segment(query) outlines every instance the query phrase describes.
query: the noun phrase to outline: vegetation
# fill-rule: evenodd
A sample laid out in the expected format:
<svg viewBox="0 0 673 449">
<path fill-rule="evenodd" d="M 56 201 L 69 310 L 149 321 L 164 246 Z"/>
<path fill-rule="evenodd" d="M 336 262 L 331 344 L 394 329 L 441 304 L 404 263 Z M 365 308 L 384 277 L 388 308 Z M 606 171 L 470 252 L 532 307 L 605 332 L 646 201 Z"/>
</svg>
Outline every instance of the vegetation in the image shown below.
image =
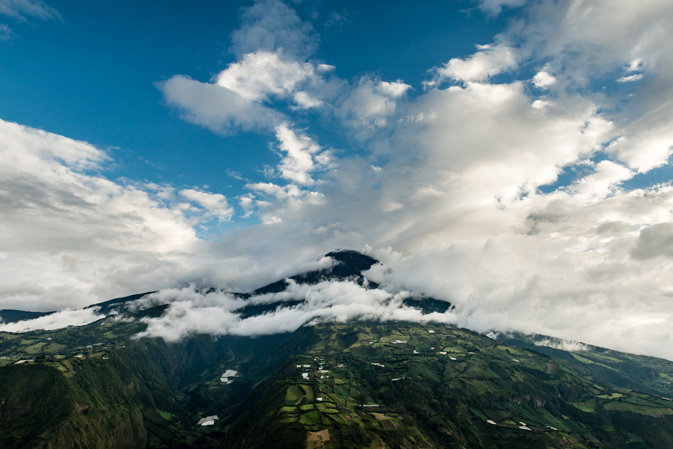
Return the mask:
<svg viewBox="0 0 673 449">
<path fill-rule="evenodd" d="M 658 397 L 623 389 L 618 390 L 577 373 L 573 369 L 545 355 L 504 345 L 466 330 L 443 326 L 402 323 L 351 323 L 315 326 L 319 341 L 309 351 L 288 361 L 278 372 L 257 388 L 240 409 L 240 414 L 229 416 L 230 428 L 224 439 L 224 447 L 415 447 L 527 448 L 570 447 L 671 447 L 673 443 L 673 404 Z M 309 441 L 319 431 L 329 436 L 329 440 Z M 309 380 L 301 375 L 310 371 Z M 313 400 L 307 391 L 314 391 Z"/>
<path fill-rule="evenodd" d="M 292 333 L 255 338 L 195 336 L 174 345 L 160 340 L 133 337 L 147 328 L 141 318 L 162 315 L 167 305 L 132 313 L 126 303 L 144 295 L 135 295 L 96 305 L 111 315 L 85 326 L 18 334 L 0 333 L 0 447 L 5 448 L 333 448 L 513 448 L 673 448 L 673 362 L 582 345 L 569 346 L 550 337 L 513 334 L 491 338 L 463 329 L 437 324 L 356 321 L 305 326 Z M 295 282 L 313 283 L 331 279 L 349 279 L 375 289 L 360 273 L 377 261 L 349 250 L 330 254 L 338 262 L 329 268 L 292 277 Z M 405 304 L 428 313 L 446 311 L 450 304 L 428 298 L 406 298 Z M 298 304 L 300 300 L 247 306 L 238 311 L 244 316 L 258 315 Z M 283 291 L 288 284 L 281 280 L 256 292 Z M 1 315 L 21 319 L 22 311 Z M 201 427 L 200 420 L 213 422 Z"/>
</svg>

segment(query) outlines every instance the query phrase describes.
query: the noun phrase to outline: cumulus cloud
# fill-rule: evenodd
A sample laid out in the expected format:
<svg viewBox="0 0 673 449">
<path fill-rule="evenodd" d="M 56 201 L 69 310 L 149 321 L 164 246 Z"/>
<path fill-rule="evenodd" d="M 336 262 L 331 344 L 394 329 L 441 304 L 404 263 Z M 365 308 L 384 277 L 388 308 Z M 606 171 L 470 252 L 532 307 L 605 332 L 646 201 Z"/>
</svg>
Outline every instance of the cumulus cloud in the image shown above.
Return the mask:
<svg viewBox="0 0 673 449">
<path fill-rule="evenodd" d="M 411 87 L 400 80 L 393 83 L 365 77 L 359 80 L 357 85 L 347 94 L 339 108 L 339 114 L 353 126 L 380 127 L 389 125 L 387 119 L 396 112 L 397 102 Z"/>
<path fill-rule="evenodd" d="M 668 258 L 673 257 L 673 222 L 665 222 L 649 226 L 641 230 L 638 237 L 636 245 L 630 253 L 634 258 L 644 260 L 663 256 Z"/>
<path fill-rule="evenodd" d="M 233 208 L 230 207 L 225 196 L 220 194 L 216 194 L 192 189 L 184 189 L 180 191 L 180 195 L 189 200 L 197 203 L 220 221 L 229 221 L 234 212 Z"/>
<path fill-rule="evenodd" d="M 177 107 L 181 111 L 183 119 L 208 128 L 214 131 L 225 133 L 237 127 L 245 129 L 266 128 L 280 121 L 281 114 L 243 97 L 239 93 L 218 85 L 209 83 L 203 83 L 181 75 L 177 75 L 157 85 L 164 95 L 164 99 L 169 106 Z"/>
<path fill-rule="evenodd" d="M 198 258 L 196 251 L 199 241 L 193 226 L 214 216 L 220 220 L 228 220 L 232 212 L 223 195 L 183 188 L 181 198 L 195 202 L 198 207 L 185 210 L 171 187 L 114 182 L 100 174 L 102 167 L 109 159 L 104 152 L 86 143 L 0 120 L 0 220 L 0 232 L 3 236 L 0 259 L 0 307 L 35 310 L 52 310 L 85 305 L 119 295 L 155 289 L 159 286 L 175 285 L 172 277 L 193 262 L 187 262 L 191 257 Z"/>
<path fill-rule="evenodd" d="M 248 8 L 244 8 L 241 27 L 232 34 L 232 50 L 238 59 L 208 82 L 203 83 L 178 74 L 157 85 L 162 92 L 167 104 L 181 110 L 185 119 L 194 123 L 223 133 L 245 129 L 271 129 L 290 120 L 271 106 L 276 102 L 291 102 L 297 109 L 309 109 L 322 106 L 322 98 L 332 96 L 337 88 L 325 79 L 333 67 L 322 63 L 307 62 L 317 46 L 318 38 L 311 24 L 300 19 L 292 8 L 278 0 L 260 0 Z"/>
<path fill-rule="evenodd" d="M 545 71 L 539 71 L 534 77 L 532 81 L 535 86 L 542 89 L 547 88 L 556 82 L 556 78 L 551 75 Z"/>
<path fill-rule="evenodd" d="M 623 135 L 613 141 L 606 149 L 607 153 L 615 156 L 633 169 L 641 173 L 645 173 L 656 167 L 666 164 L 673 153 L 673 131 L 669 127 L 657 126 L 653 129 L 647 129 L 637 133 L 629 133 L 628 137 Z"/>
<path fill-rule="evenodd" d="M 479 51 L 464 59 L 454 58 L 443 66 L 435 69 L 435 75 L 432 81 L 427 84 L 430 88 L 448 79 L 459 81 L 483 81 L 506 70 L 509 70 L 517 66 L 517 51 L 506 44 L 501 43 L 494 45 L 483 45 L 478 47 Z"/>
<path fill-rule="evenodd" d="M 253 101 L 268 100 L 269 94 L 283 97 L 291 95 L 296 96 L 303 93 L 301 103 L 309 103 L 318 101 L 313 99 L 305 92 L 298 91 L 299 85 L 308 79 L 315 77 L 315 67 L 309 63 L 303 63 L 290 59 L 283 59 L 283 53 L 274 53 L 260 50 L 254 53 L 245 54 L 240 62 L 234 63 L 215 77 L 216 84 L 235 92 L 245 99 Z"/>
</svg>

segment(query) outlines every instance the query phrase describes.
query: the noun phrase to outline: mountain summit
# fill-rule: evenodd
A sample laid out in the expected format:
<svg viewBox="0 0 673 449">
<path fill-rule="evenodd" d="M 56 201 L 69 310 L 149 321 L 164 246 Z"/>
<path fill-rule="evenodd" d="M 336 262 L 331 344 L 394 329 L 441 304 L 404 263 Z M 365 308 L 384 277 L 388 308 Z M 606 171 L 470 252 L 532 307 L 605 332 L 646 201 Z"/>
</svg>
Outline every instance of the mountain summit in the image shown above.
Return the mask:
<svg viewBox="0 0 673 449">
<path fill-rule="evenodd" d="M 352 280 L 363 286 L 365 282 L 365 278 L 362 273 L 380 262 L 368 256 L 353 250 L 339 250 L 328 253 L 324 256 L 333 259 L 334 263 L 329 269 L 317 270 L 292 276 L 288 279 L 301 284 L 314 284 L 324 281 L 337 281 Z M 254 294 L 276 293 L 284 291 L 288 284 L 287 280 L 280 280 L 273 283 L 255 290 Z M 377 284 L 367 281 L 374 288 L 378 288 Z"/>
</svg>

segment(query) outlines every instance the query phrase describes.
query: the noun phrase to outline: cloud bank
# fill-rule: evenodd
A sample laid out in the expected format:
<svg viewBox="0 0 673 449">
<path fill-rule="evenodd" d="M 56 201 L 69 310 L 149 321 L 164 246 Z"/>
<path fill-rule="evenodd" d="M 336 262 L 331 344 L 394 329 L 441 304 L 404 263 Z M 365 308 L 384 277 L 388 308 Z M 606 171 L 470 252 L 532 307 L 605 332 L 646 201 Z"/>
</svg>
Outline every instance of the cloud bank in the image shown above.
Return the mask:
<svg viewBox="0 0 673 449">
<path fill-rule="evenodd" d="M 52 330 L 59 329 L 70 326 L 80 326 L 92 323 L 104 317 L 98 314 L 96 308 L 87 308 L 89 309 L 70 310 L 68 309 L 30 320 L 21 321 L 13 323 L 4 323 L 0 322 L 0 332 L 27 332 L 37 330 Z"/>
<path fill-rule="evenodd" d="M 198 293 L 193 288 L 165 290 L 138 300 L 136 306 L 139 310 L 161 304 L 169 304 L 168 310 L 159 318 L 147 318 L 142 320 L 148 325 L 146 331 L 139 333 L 137 337 L 158 337 L 170 342 L 177 341 L 193 334 L 254 336 L 296 331 L 302 324 L 332 321 L 343 322 L 353 319 L 388 321 L 442 322 L 449 323 L 455 319 L 450 312 L 443 314 L 435 313 L 423 315 L 419 310 L 404 306 L 402 300 L 408 296 L 407 292 L 391 294 L 381 290 L 368 290 L 353 282 L 323 282 L 313 285 L 291 283 L 287 290 L 281 293 L 253 296 L 248 302 L 223 292 Z M 301 304 L 278 308 L 276 311 L 246 318 L 235 311 L 247 304 L 265 304 L 302 299 Z"/>
<path fill-rule="evenodd" d="M 673 60 L 673 3 L 660 0 L 627 3 L 617 8 L 608 0 L 565 1 L 483 1 L 480 8 L 493 16 L 515 6 L 519 20 L 469 55 L 448 55 L 443 65 L 425 68 L 427 81 L 418 87 L 368 74 L 349 80 L 340 79 L 332 66 L 316 58 L 319 38 L 313 26 L 280 1 L 258 1 L 243 12 L 241 27 L 232 35 L 233 62 L 209 80 L 194 80 L 178 74 L 159 85 L 167 105 L 180 111 L 186 120 L 219 133 L 258 132 L 268 136 L 279 161 L 262 178 L 247 181 L 247 193 L 233 200 L 197 187 L 152 186 L 111 182 L 101 174 L 107 155 L 90 145 L 4 122 L 0 125 L 2 160 L 0 185 L 3 279 L 0 289 L 2 307 L 46 309 L 93 303 L 119 294 L 166 288 L 178 298 L 187 283 L 242 292 L 304 270 L 333 248 L 365 248 L 385 264 L 367 274 L 388 292 L 384 299 L 341 283 L 305 293 L 315 299 L 307 306 L 251 321 L 237 319 L 228 296 L 174 300 L 165 319 L 149 323 L 148 333 L 170 339 L 193 332 L 195 322 L 209 318 L 207 332 L 243 335 L 289 330 L 324 313 L 336 319 L 358 315 L 397 316 L 388 305 L 404 292 L 429 295 L 455 303 L 454 323 L 477 330 L 526 331 L 628 351 L 673 358 L 672 246 L 673 186 L 653 176 L 657 169 L 668 166 L 673 149 Z M 335 149 L 311 132 L 309 113 L 329 122 L 354 148 Z M 199 238 L 194 226 L 239 219 L 258 221 L 211 239 Z M 238 217 L 230 204 L 238 204 L 244 212 Z M 652 182 L 628 184 L 642 176 Z"/>
</svg>

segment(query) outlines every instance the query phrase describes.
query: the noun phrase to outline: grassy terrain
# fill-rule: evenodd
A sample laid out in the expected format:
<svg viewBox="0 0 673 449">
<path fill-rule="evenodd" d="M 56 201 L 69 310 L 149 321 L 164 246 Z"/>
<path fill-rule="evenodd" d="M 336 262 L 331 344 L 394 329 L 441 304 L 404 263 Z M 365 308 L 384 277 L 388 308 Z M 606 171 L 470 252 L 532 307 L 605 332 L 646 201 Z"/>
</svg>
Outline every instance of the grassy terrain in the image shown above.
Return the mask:
<svg viewBox="0 0 673 449">
<path fill-rule="evenodd" d="M 198 336 L 177 344 L 167 344 L 157 339 L 134 340 L 132 336 L 145 328 L 145 324 L 136 321 L 108 318 L 89 325 L 53 331 L 38 331 L 21 334 L 0 333 L 0 362 L 0 417 L 6 424 L 0 428 L 0 448 L 66 447 L 110 447 L 131 448 L 216 447 L 224 432 L 220 421 L 213 427 L 196 426 L 200 418 L 216 414 L 226 414 L 243 400 L 257 383 L 293 354 L 277 348 L 288 336 L 250 338 L 226 337 L 215 340 L 206 336 Z M 220 376 L 229 369 L 237 370 L 238 374 L 230 384 L 220 382 Z M 50 409 L 52 403 L 59 403 L 58 413 L 52 413 Z M 295 341 L 302 345 L 302 337 L 296 336 Z"/>
<path fill-rule="evenodd" d="M 293 333 L 259 338 L 194 336 L 178 344 L 167 344 L 161 340 L 132 338 L 146 326 L 133 317 L 122 320 L 110 317 L 86 326 L 18 334 L 0 333 L 0 448 L 64 447 L 185 448 L 209 447 L 264 448 L 460 448 L 673 448 L 673 402 L 665 399 L 673 365 L 667 361 L 597 349 L 573 352 L 541 348 L 530 342 L 506 344 L 466 330 L 447 326 L 392 322 L 355 322 L 304 327 Z M 197 420 L 210 415 L 220 416 L 214 426 L 198 427 Z M 220 381 L 221 374 L 230 369 L 239 371 L 231 385 Z"/>
<path fill-rule="evenodd" d="M 230 417 L 231 427 L 224 440 L 226 447 L 399 447 L 410 448 L 443 447 L 498 448 L 605 447 L 673 447 L 673 424 L 671 403 L 658 397 L 625 389 L 616 390 L 608 385 L 586 377 L 545 355 L 505 345 L 466 330 L 443 326 L 396 323 L 348 323 L 316 326 L 319 342 L 302 355 L 291 360 L 274 376 L 258 388 L 245 403 L 240 414 Z M 315 432 L 323 432 L 330 440 L 310 441 Z M 301 375 L 309 371 L 309 380 Z"/>
<path fill-rule="evenodd" d="M 575 345 L 581 348 L 573 351 L 558 349 L 563 344 L 561 340 L 539 335 L 510 334 L 497 337 L 501 341 L 510 345 L 549 355 L 580 374 L 598 379 L 615 387 L 636 390 L 667 398 L 673 399 L 673 362 L 658 358 L 625 353 L 589 345 Z"/>
</svg>

